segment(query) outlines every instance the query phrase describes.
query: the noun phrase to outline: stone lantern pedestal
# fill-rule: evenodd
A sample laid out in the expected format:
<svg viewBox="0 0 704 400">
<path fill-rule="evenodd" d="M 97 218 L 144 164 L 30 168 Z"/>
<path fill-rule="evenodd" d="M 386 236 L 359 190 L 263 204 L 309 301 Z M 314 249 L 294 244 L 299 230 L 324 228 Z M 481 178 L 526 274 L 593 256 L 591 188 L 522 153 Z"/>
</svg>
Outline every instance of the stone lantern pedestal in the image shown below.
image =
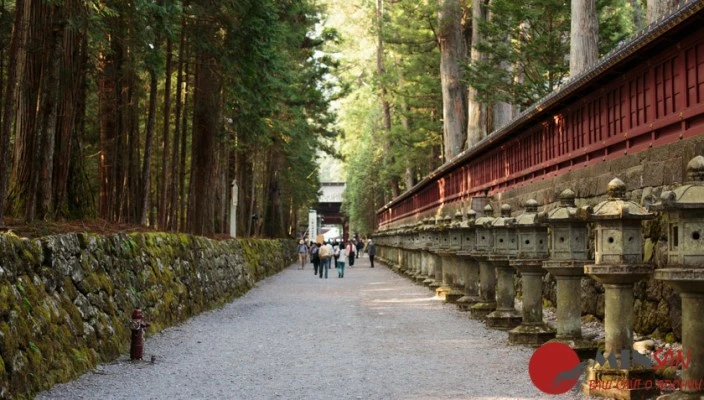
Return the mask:
<svg viewBox="0 0 704 400">
<path fill-rule="evenodd" d="M 470 317 L 478 319 L 485 319 L 487 315 L 496 310 L 497 305 L 496 300 L 496 276 L 494 268 L 488 260 L 489 255 L 493 248 L 494 239 L 491 230 L 491 226 L 494 221 L 492 205 L 487 204 L 483 211 L 485 215 L 475 220 L 475 232 L 476 244 L 474 250 L 470 252 L 471 258 L 477 261 L 479 265 L 479 291 L 480 301 L 470 307 Z"/>
<path fill-rule="evenodd" d="M 494 238 L 494 251 L 486 258 L 495 268 L 497 277 L 496 300 L 496 310 L 486 316 L 486 325 L 492 328 L 504 330 L 510 330 L 519 325 L 522 319 L 520 314 L 514 309 L 515 295 L 514 279 L 515 273 L 509 262 L 510 258 L 515 257 L 517 249 L 517 239 L 515 229 L 513 228 L 514 220 L 511 216 L 511 207 L 505 203 L 501 209 L 501 216 L 495 219 L 491 227 Z"/>
<path fill-rule="evenodd" d="M 557 299 L 556 312 L 557 316 L 556 327 L 556 337 L 549 342 L 557 342 L 565 344 L 572 348 L 581 360 L 593 358 L 598 350 L 595 342 L 583 338 L 581 328 L 581 312 L 582 308 L 581 291 L 581 281 L 584 276 L 584 269 L 585 261 L 571 260 L 560 261 L 556 260 L 544 261 L 543 268 L 547 270 L 554 276 L 556 281 Z"/>
<path fill-rule="evenodd" d="M 626 185 L 617 178 L 609 183 L 607 200 L 591 208 L 583 209 L 588 219 L 595 222 L 595 264 L 585 265 L 584 272 L 592 278 L 602 283 L 605 290 L 605 347 L 604 356 L 607 361 L 610 357 L 617 365 L 612 365 L 608 361 L 601 365 L 597 364 L 587 370 L 583 392 L 591 396 L 608 397 L 623 399 L 645 399 L 658 393 L 654 374 L 650 365 L 634 365 L 638 360 L 633 357 L 633 308 L 634 298 L 633 289 L 634 283 L 649 276 L 652 271 L 652 266 L 642 264 L 642 244 L 641 221 L 654 217 L 636 203 L 626 200 Z M 650 381 L 654 384 L 649 387 L 637 385 L 613 385 L 608 381 L 632 382 L 633 379 L 641 379 L 641 382 Z"/>
<path fill-rule="evenodd" d="M 546 271 L 543 268 L 541 260 L 516 260 L 511 262 L 511 266 L 521 274 L 523 297 L 523 301 L 522 320 L 519 326 L 509 331 L 509 343 L 514 344 L 522 344 L 537 347 L 555 337 L 556 331 L 543 322 L 542 281 L 543 277 Z"/>
<path fill-rule="evenodd" d="M 702 384 L 704 380 L 704 268 L 663 268 L 655 271 L 655 278 L 666 282 L 680 294 L 682 311 L 682 341 L 683 351 L 689 355 L 689 365 L 682 370 L 681 381 L 686 385 L 679 392 L 661 396 L 657 400 L 699 400 L 704 399 L 704 392 Z"/>
</svg>

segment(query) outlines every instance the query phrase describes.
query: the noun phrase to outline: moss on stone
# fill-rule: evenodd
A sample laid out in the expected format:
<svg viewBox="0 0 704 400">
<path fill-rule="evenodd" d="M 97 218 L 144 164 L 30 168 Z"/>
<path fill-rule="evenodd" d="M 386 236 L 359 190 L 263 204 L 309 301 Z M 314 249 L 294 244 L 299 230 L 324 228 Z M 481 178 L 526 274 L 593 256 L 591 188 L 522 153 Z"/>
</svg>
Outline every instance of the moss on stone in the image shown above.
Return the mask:
<svg viewBox="0 0 704 400">
<path fill-rule="evenodd" d="M 669 344 L 676 342 L 676 338 L 674 334 L 675 333 L 670 332 L 665 335 L 664 339 L 666 343 L 671 343 Z"/>
<path fill-rule="evenodd" d="M 11 279 L 0 284 L 0 364 L 0 387 L 23 396 L 73 378 L 92 367 L 99 361 L 110 361 L 128 349 L 130 332 L 128 324 L 133 307 L 142 307 L 151 326 L 147 332 L 152 334 L 207 309 L 215 308 L 246 292 L 257 280 L 282 269 L 291 263 L 294 255 L 284 250 L 295 247 L 276 240 L 247 240 L 245 246 L 238 240 L 218 241 L 182 234 L 156 233 L 119 234 L 106 237 L 84 234 L 59 235 L 32 241 L 0 234 L 0 258 Z"/>
</svg>

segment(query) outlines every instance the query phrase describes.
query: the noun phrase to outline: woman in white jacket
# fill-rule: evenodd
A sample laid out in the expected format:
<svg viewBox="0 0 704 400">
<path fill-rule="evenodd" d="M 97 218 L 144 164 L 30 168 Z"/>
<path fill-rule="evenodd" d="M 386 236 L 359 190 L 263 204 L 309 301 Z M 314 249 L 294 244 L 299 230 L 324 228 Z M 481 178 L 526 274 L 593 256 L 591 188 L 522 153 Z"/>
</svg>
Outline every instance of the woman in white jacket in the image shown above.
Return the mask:
<svg viewBox="0 0 704 400">
<path fill-rule="evenodd" d="M 347 252 L 346 247 L 343 247 L 341 243 L 340 245 L 339 256 L 337 263 L 336 261 L 336 267 L 338 271 L 338 278 L 344 278 L 344 275 L 345 261 L 347 257 Z"/>
</svg>

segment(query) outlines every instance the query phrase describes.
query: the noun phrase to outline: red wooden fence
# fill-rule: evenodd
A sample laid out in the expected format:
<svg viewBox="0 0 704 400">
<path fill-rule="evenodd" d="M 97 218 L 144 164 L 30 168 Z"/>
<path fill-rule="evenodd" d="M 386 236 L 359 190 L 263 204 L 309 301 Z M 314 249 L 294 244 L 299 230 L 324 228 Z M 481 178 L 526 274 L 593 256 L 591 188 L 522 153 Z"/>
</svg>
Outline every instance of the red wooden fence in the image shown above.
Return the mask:
<svg viewBox="0 0 704 400">
<path fill-rule="evenodd" d="M 417 185 L 376 212 L 380 226 L 447 204 L 479 195 L 491 194 L 538 180 L 559 175 L 575 169 L 704 133 L 704 0 L 690 0 L 673 13 L 609 54 L 592 69 L 568 82 L 562 89 L 551 94 L 523 113 L 508 126 L 493 133 L 474 147 L 432 173 Z"/>
</svg>

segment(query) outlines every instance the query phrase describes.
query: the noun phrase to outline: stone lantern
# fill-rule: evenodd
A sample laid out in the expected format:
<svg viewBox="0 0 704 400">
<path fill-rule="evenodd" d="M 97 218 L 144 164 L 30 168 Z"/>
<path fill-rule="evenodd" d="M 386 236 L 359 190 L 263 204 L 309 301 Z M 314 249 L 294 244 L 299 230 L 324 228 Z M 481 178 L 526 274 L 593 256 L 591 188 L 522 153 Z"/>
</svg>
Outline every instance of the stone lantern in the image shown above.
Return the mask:
<svg viewBox="0 0 704 400">
<path fill-rule="evenodd" d="M 418 221 L 412 225 L 411 231 L 410 250 L 410 261 L 411 269 L 413 272 L 412 277 L 415 281 L 419 275 L 420 277 L 421 267 L 421 238 L 420 240 L 421 235 L 422 221 Z"/>
<path fill-rule="evenodd" d="M 472 258 L 478 262 L 479 266 L 480 282 L 479 291 L 480 301 L 470 307 L 470 314 L 472 318 L 483 319 L 490 313 L 496 309 L 496 277 L 494 269 L 488 259 L 493 249 L 494 239 L 491 227 L 494 222 L 493 210 L 490 204 L 486 204 L 483 211 L 484 215 L 475 220 L 475 234 L 476 242 L 474 248 L 470 253 Z"/>
<path fill-rule="evenodd" d="M 461 239 L 460 250 L 456 253 L 458 257 L 458 265 L 460 269 L 464 269 L 464 295 L 457 302 L 459 309 L 463 311 L 469 311 L 470 307 L 480 301 L 479 292 L 480 273 L 477 261 L 470 255 L 474 252 L 476 245 L 476 228 L 475 224 L 476 218 L 476 212 L 470 208 L 466 214 L 464 221 L 460 223 L 459 228 Z"/>
<path fill-rule="evenodd" d="M 541 215 L 550 228 L 550 255 L 548 260 L 543 263 L 543 267 L 555 277 L 557 293 L 557 307 L 556 338 L 551 341 L 563 343 L 571 347 L 581 359 L 593 358 L 597 349 L 595 343 L 582 338 L 581 323 L 581 281 L 584 274 L 584 265 L 589 262 L 587 222 L 583 215 L 581 217 L 575 202 L 576 196 L 572 190 L 566 189 L 559 195 L 559 204 L 557 208 Z"/>
<path fill-rule="evenodd" d="M 419 251 L 419 232 L 420 222 L 416 222 L 409 225 L 409 248 L 408 246 L 409 261 L 408 261 L 410 273 L 410 278 L 415 279 L 415 276 L 420 272 Z"/>
<path fill-rule="evenodd" d="M 513 329 L 521 323 L 521 317 L 514 307 L 515 290 L 514 283 L 515 272 L 509 263 L 510 259 L 516 256 L 518 248 L 516 231 L 514 227 L 515 219 L 511 217 L 511 207 L 505 203 L 501 208 L 501 216 L 495 219 L 491 226 L 494 238 L 494 248 L 488 259 L 496 270 L 497 281 L 496 298 L 497 303 L 496 310 L 489 314 L 486 319 L 486 325 L 493 328 L 505 330 Z"/>
<path fill-rule="evenodd" d="M 662 280 L 674 288 L 681 296 L 682 316 L 682 339 L 683 353 L 689 356 L 689 365 L 682 369 L 682 389 L 677 393 L 662 397 L 666 399 L 704 399 L 704 392 L 700 384 L 704 378 L 704 157 L 698 155 L 687 164 L 687 183 L 673 190 L 663 192 L 659 203 L 653 205 L 652 209 L 665 211 L 668 230 L 668 267 L 655 270 L 655 279 Z M 699 382 L 699 388 L 694 387 Z"/>
<path fill-rule="evenodd" d="M 398 255 L 398 271 L 407 274 L 409 270 L 409 249 L 411 237 L 410 233 L 409 224 L 404 224 L 400 226 L 398 234 L 399 238 Z"/>
<path fill-rule="evenodd" d="M 405 230 L 407 229 L 405 224 L 399 226 L 396 233 L 396 240 L 397 238 L 396 249 L 397 254 L 396 257 L 396 271 L 403 271 L 406 267 L 406 256 L 405 252 L 407 231 Z"/>
<path fill-rule="evenodd" d="M 440 257 L 436 253 L 439 248 L 440 242 L 440 234 L 439 230 L 440 224 L 440 220 L 429 216 L 429 223 L 426 230 L 428 243 L 427 247 L 428 261 L 428 278 L 424 282 L 434 293 L 437 288 L 441 286 L 442 278 L 442 273 L 440 261 Z"/>
<path fill-rule="evenodd" d="M 447 230 L 447 234 L 449 241 L 449 248 L 446 250 L 449 255 L 445 258 L 447 261 L 448 269 L 443 275 L 447 275 L 447 283 L 450 289 L 445 295 L 445 301 L 449 303 L 456 303 L 460 298 L 464 296 L 464 287 L 463 283 L 464 277 L 460 272 L 460 260 L 457 254 L 461 249 L 461 243 L 462 235 L 461 226 L 463 218 L 461 211 L 457 210 L 452 219 L 446 218 Z"/>
<path fill-rule="evenodd" d="M 593 207 L 587 207 L 583 209 L 589 220 L 595 222 L 595 264 L 585 265 L 584 269 L 586 274 L 603 284 L 605 291 L 605 359 L 615 359 L 618 365 L 610 365 L 611 361 L 588 369 L 586 382 L 596 382 L 596 388 L 585 384 L 582 389 L 590 395 L 627 399 L 642 398 L 652 391 L 642 387 L 633 388 L 604 384 L 607 381 L 629 381 L 640 378 L 642 383 L 654 379 L 653 370 L 638 364 L 634 369 L 634 361 L 632 349 L 633 341 L 633 324 L 634 284 L 641 279 L 647 278 L 652 271 L 652 267 L 643 263 L 643 242 L 641 232 L 641 222 L 654 216 L 638 204 L 626 199 L 626 185 L 617 178 L 608 183 L 607 199 Z"/>
<path fill-rule="evenodd" d="M 377 258 L 379 262 L 386 264 L 386 260 L 385 256 L 386 252 L 386 229 L 381 229 L 375 233 L 373 237 L 377 244 L 377 254 L 376 258 Z"/>
<path fill-rule="evenodd" d="M 450 230 L 452 219 L 449 215 L 442 218 L 438 217 L 439 225 L 437 225 L 437 234 L 439 241 L 435 249 L 436 259 L 438 262 L 435 276 L 436 282 L 440 282 L 440 286 L 435 289 L 436 294 L 439 298 L 447 300 L 447 294 L 452 291 L 453 277 L 451 272 L 454 259 L 454 252 L 450 252 Z"/>
<path fill-rule="evenodd" d="M 526 200 L 524 212 L 516 217 L 514 225 L 516 228 L 518 248 L 515 259 L 510 260 L 510 265 L 521 275 L 523 296 L 522 323 L 509 332 L 509 344 L 526 344 L 536 347 L 555 337 L 555 331 L 543 322 L 542 279 L 546 271 L 542 268 L 543 262 L 548 256 L 548 236 L 547 225 L 539 218 L 537 200 Z"/>
<path fill-rule="evenodd" d="M 392 246 L 391 245 L 392 252 L 390 261 L 391 265 L 390 266 L 392 270 L 397 271 L 399 270 L 399 262 L 398 264 L 399 257 L 400 235 L 400 226 L 395 226 L 391 234 Z"/>
</svg>

